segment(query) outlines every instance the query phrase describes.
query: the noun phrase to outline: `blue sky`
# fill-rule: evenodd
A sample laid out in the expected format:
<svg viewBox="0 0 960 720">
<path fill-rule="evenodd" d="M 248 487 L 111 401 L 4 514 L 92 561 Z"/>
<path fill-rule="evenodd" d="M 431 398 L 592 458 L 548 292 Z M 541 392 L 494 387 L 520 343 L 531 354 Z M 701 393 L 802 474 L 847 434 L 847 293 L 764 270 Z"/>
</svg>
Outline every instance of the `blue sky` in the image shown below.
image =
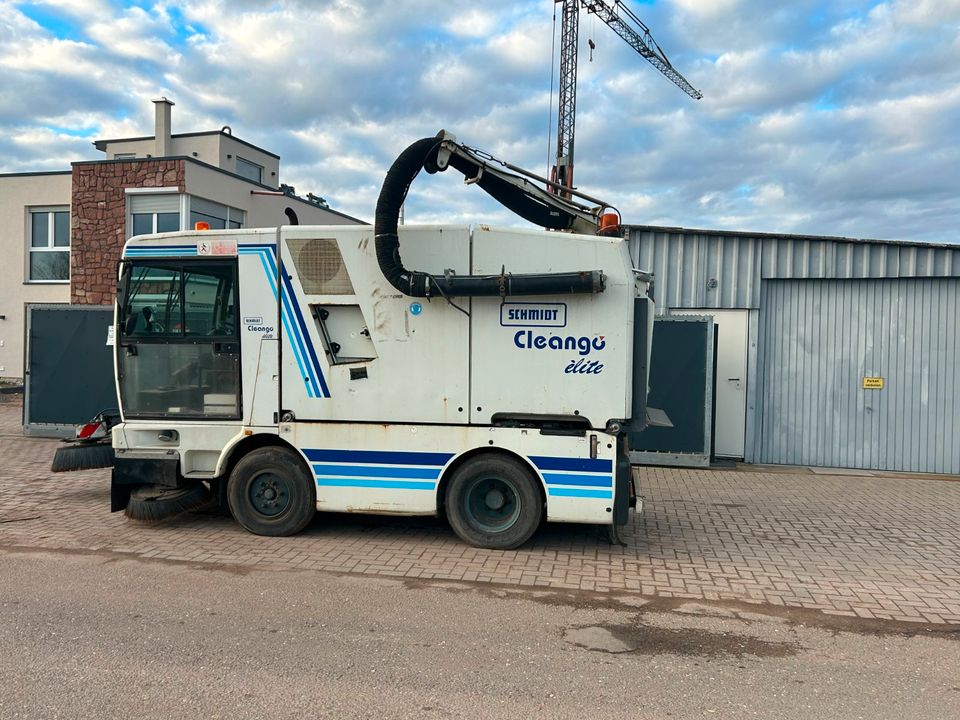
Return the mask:
<svg viewBox="0 0 960 720">
<path fill-rule="evenodd" d="M 32 3 L 0 0 L 0 172 L 66 169 L 72 160 L 98 158 L 93 139 L 152 134 L 152 98 L 164 95 L 174 100 L 173 132 L 212 130 L 229 123 L 237 136 L 282 155 L 281 180 L 324 197 L 336 208 L 370 220 L 381 180 L 391 161 L 409 142 L 444 129 L 515 164 L 545 173 L 557 95 L 551 89 L 554 2 L 512 0 L 406 0 L 114 2 L 110 0 L 55 0 Z M 601 22 L 582 12 L 576 175 L 578 187 L 619 207 L 630 223 L 773 232 L 960 242 L 960 0 L 766 0 L 628 0 L 676 66 L 705 96 L 698 103 L 677 90 Z M 511 216 L 451 174 L 418 179 L 407 207 L 407 222 L 516 222 Z M 597 44 L 592 63 L 587 60 L 587 37 Z"/>
</svg>

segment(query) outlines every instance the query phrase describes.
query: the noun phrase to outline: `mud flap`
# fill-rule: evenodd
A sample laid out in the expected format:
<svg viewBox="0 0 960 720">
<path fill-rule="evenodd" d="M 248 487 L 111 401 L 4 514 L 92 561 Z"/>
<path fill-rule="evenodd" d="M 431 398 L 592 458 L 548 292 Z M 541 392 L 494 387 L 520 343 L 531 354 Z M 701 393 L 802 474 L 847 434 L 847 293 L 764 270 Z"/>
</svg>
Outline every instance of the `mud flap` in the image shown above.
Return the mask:
<svg viewBox="0 0 960 720">
<path fill-rule="evenodd" d="M 135 485 L 118 483 L 117 478 L 117 471 L 114 466 L 111 476 L 111 512 L 116 512 L 124 510 L 128 503 L 131 491 Z"/>
<path fill-rule="evenodd" d="M 127 507 L 131 491 L 136 487 L 144 485 L 158 485 L 174 488 L 179 484 L 179 459 L 161 460 L 145 460 L 139 459 L 117 458 L 114 465 L 111 476 L 111 513 L 123 510 Z"/>
<path fill-rule="evenodd" d="M 625 448 L 625 435 L 618 442 L 619 447 L 616 464 L 614 501 L 613 510 L 613 526 L 620 526 L 626 524 L 629 518 L 629 509 L 635 502 L 635 494 L 633 486 L 630 460 Z"/>
</svg>

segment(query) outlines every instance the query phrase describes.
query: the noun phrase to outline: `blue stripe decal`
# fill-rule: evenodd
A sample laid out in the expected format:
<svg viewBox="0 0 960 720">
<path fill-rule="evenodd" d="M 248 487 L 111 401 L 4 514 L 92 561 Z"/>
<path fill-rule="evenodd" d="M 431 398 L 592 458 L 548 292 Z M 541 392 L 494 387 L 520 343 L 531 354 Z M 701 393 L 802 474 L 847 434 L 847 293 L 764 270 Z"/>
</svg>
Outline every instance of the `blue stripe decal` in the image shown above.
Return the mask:
<svg viewBox="0 0 960 720">
<path fill-rule="evenodd" d="M 377 464 L 443 466 L 453 457 L 453 453 L 382 451 L 360 450 L 314 449 L 303 449 L 304 453 L 310 462 L 356 463 Z"/>
<path fill-rule="evenodd" d="M 283 324 L 291 340 L 291 345 L 295 353 L 300 370 L 307 389 L 308 397 L 314 397 L 320 396 L 315 377 L 312 372 L 308 362 L 303 340 L 293 320 L 292 313 L 290 308 L 291 302 L 285 289 L 281 288 L 280 296 L 281 302 L 281 315 Z"/>
<path fill-rule="evenodd" d="M 305 385 L 308 397 L 329 397 L 330 393 L 327 385 L 297 299 L 290 282 L 286 275 L 281 274 L 282 280 L 279 296 L 281 321 L 286 334 L 290 338 L 294 356 Z M 251 244 L 238 247 L 238 254 L 259 254 L 273 294 L 277 298 L 277 289 L 275 285 L 277 275 L 276 252 L 276 244 Z"/>
<path fill-rule="evenodd" d="M 316 475 L 321 476 L 348 476 L 374 478 L 392 478 L 397 479 L 404 478 L 436 480 L 441 472 L 439 467 L 401 467 L 346 465 L 327 464 L 314 464 L 313 468 Z"/>
<path fill-rule="evenodd" d="M 543 473 L 543 476 L 548 485 L 564 485 L 587 486 L 612 487 L 612 477 L 609 475 L 592 475 L 570 474 Z"/>
<path fill-rule="evenodd" d="M 191 249 L 196 251 L 196 244 L 166 245 L 155 246 L 143 245 L 138 245 L 128 248 L 128 251 L 146 251 L 153 252 L 159 250 L 171 250 L 175 249 L 178 250 Z"/>
<path fill-rule="evenodd" d="M 306 352 L 303 339 L 293 323 L 289 300 L 286 293 L 281 291 L 279 298 L 281 306 L 281 322 L 291 342 L 293 354 L 305 386 L 308 397 L 319 397 L 319 391 L 315 378 L 306 360 Z M 276 249 L 276 245 L 260 244 L 243 246 L 237 249 L 240 254 L 258 254 L 268 278 L 268 283 L 275 298 L 277 298 L 277 290 L 275 286 L 277 274 L 277 268 L 274 256 Z"/>
<path fill-rule="evenodd" d="M 434 491 L 437 483 L 431 482 L 403 481 L 371 480 L 348 478 L 319 478 L 317 481 L 317 486 L 336 487 L 369 488 L 380 488 L 414 490 L 427 490 Z"/>
<path fill-rule="evenodd" d="M 284 273 L 281 273 L 282 280 L 292 301 L 292 306 L 309 352 L 309 355 L 323 394 L 323 396 L 330 396 L 329 390 L 325 382 L 313 344 L 310 341 L 306 326 L 300 307 L 288 276 Z"/>
<path fill-rule="evenodd" d="M 276 276 L 275 267 L 269 251 L 266 247 L 254 246 L 241 246 L 238 250 L 239 254 L 248 255 L 255 255 L 259 257 L 274 299 L 279 301 L 275 280 Z M 302 350 L 295 340 L 291 345 L 296 363 L 300 372 L 300 377 L 304 379 L 308 397 L 315 397 L 314 387 L 308 380 L 308 376 L 302 357 Z M 296 340 L 297 336 L 292 332 L 288 319 L 287 313 L 281 309 L 281 321 L 288 335 Z"/>
<path fill-rule="evenodd" d="M 303 379 L 308 397 L 317 397 L 316 385 L 304 361 L 305 355 L 301 340 L 291 324 L 285 295 L 278 296 L 276 285 L 276 265 L 273 258 L 276 246 L 268 245 L 246 245 L 238 247 L 238 254 L 245 255 L 257 255 L 265 272 L 268 284 L 275 299 L 279 299 L 281 303 L 281 309 L 280 316 L 283 327 L 291 341 L 291 348 L 302 379 Z"/>
<path fill-rule="evenodd" d="M 123 253 L 124 257 L 170 257 L 193 256 L 197 256 L 197 249 L 196 245 L 179 245 L 149 246 L 137 245 L 137 246 L 125 248 Z"/>
<path fill-rule="evenodd" d="M 604 499 L 612 499 L 612 491 L 606 490 L 594 490 L 571 488 L 559 488 L 549 487 L 548 492 L 549 496 L 566 497 L 595 498 Z"/>
<path fill-rule="evenodd" d="M 146 258 L 191 257 L 196 256 L 196 252 L 191 253 L 184 251 L 175 250 L 173 251 L 168 251 L 132 252 L 129 251 L 125 253 L 125 257 L 130 258 Z"/>
<path fill-rule="evenodd" d="M 530 460 L 541 470 L 549 471 L 553 470 L 558 471 L 599 472 L 612 473 L 612 460 L 606 459 L 572 458 L 564 457 L 530 456 Z"/>
</svg>

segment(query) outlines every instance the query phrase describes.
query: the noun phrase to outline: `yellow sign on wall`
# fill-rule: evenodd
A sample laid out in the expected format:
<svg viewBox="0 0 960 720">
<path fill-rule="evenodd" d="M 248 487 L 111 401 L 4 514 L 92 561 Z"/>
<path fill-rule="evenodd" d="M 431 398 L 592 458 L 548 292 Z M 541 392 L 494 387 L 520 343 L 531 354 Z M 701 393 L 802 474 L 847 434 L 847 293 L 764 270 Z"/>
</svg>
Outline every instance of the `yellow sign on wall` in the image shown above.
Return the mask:
<svg viewBox="0 0 960 720">
<path fill-rule="evenodd" d="M 863 377 L 863 389 L 884 389 L 884 378 L 880 377 Z"/>
</svg>

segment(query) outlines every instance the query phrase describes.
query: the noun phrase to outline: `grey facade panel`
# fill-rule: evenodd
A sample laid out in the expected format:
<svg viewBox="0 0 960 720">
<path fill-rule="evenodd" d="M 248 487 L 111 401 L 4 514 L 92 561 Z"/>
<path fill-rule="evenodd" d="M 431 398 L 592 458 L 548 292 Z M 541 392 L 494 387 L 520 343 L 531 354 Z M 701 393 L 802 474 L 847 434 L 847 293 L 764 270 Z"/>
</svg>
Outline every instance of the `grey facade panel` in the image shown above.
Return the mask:
<svg viewBox="0 0 960 720">
<path fill-rule="evenodd" d="M 757 421 L 752 425 L 755 462 L 960 474 L 960 381 L 956 366 L 960 345 L 960 279 L 909 278 L 867 280 L 764 281 L 759 324 L 759 354 L 757 378 Z M 863 254 L 867 265 L 889 261 L 890 252 Z M 863 389 L 864 377 L 884 378 L 883 390 Z M 924 253 L 925 272 L 936 270 L 937 253 Z M 904 255 L 897 255 L 903 273 Z"/>
<path fill-rule="evenodd" d="M 768 279 L 835 279 L 960 276 L 960 245 L 944 246 L 876 241 L 857 241 L 844 238 L 758 235 L 641 226 L 629 228 L 629 243 L 636 268 L 654 272 L 658 313 L 663 314 L 668 307 L 683 308 L 756 309 L 760 307 L 761 281 Z"/>
</svg>

